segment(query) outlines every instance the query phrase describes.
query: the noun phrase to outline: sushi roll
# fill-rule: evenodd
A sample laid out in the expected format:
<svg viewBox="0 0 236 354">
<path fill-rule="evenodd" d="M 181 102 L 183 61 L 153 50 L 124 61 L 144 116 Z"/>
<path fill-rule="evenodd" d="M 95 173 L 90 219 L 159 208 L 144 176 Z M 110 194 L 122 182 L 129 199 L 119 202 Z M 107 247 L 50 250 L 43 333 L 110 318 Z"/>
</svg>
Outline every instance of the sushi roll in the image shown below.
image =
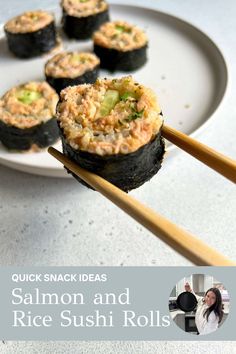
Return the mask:
<svg viewBox="0 0 236 354">
<path fill-rule="evenodd" d="M 93 35 L 94 47 L 94 52 L 100 59 L 102 68 L 112 71 L 118 70 L 125 71 L 133 71 L 143 66 L 147 60 L 147 54 L 148 40 L 146 34 L 139 28 L 123 21 L 115 21 L 103 24 Z"/>
<path fill-rule="evenodd" d="M 94 54 L 89 53 L 67 52 L 63 52 L 65 53 L 60 53 L 51 58 L 45 65 L 45 74 L 47 82 L 59 93 L 63 89 L 68 86 L 70 86 L 87 83 L 94 83 L 98 76 L 100 61 Z"/>
<path fill-rule="evenodd" d="M 96 83 L 69 87 L 61 91 L 60 98 L 57 108 L 57 117 L 61 135 L 64 154 L 83 168 L 95 173 L 109 181 L 126 192 L 138 187 L 155 175 L 160 168 L 165 150 L 164 142 L 161 136 L 161 129 L 163 122 L 161 111 L 153 91 L 134 81 L 131 76 L 118 79 L 97 79 Z M 84 184 L 77 176 L 74 177 Z"/>
<path fill-rule="evenodd" d="M 5 147 L 16 150 L 27 150 L 31 149 L 35 151 L 53 144 L 59 137 L 59 132 L 55 116 L 56 110 L 56 106 L 58 102 L 58 96 L 54 90 L 45 82 L 29 82 L 19 86 L 14 87 L 4 94 L 4 95 L 0 100 L 0 140 Z"/>
<path fill-rule="evenodd" d="M 88 39 L 92 37 L 93 32 L 99 28 L 102 23 L 109 21 L 109 12 L 108 5 L 105 0 L 62 0 L 63 19 L 62 17 L 63 28 L 65 32 L 69 38 L 82 39 Z"/>
<path fill-rule="evenodd" d="M 32 11 L 26 12 L 20 15 L 9 20 L 4 27 L 8 43 L 9 50 L 16 56 L 20 58 L 29 58 L 37 56 L 50 51 L 56 44 L 56 33 L 54 20 L 54 16 L 44 11 L 39 10 L 37 11 Z"/>
</svg>

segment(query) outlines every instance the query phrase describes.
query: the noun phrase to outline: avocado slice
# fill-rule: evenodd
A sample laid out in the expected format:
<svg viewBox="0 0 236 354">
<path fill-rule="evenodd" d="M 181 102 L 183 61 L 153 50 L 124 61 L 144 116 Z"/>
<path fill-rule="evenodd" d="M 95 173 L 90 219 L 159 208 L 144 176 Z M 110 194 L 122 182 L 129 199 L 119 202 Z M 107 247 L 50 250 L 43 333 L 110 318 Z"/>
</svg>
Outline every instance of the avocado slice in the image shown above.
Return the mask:
<svg viewBox="0 0 236 354">
<path fill-rule="evenodd" d="M 120 25 L 116 25 L 115 28 L 118 32 L 123 33 L 126 29 L 124 26 Z"/>
<path fill-rule="evenodd" d="M 80 54 L 76 53 L 75 53 L 71 56 L 70 60 L 72 64 L 77 64 L 82 63 L 82 64 L 86 62 L 86 59 L 85 58 L 81 58 Z"/>
<path fill-rule="evenodd" d="M 132 98 L 136 99 L 136 97 L 134 93 L 132 92 L 124 92 L 123 96 L 122 94 L 120 98 L 122 101 L 126 101 L 128 98 Z"/>
<path fill-rule="evenodd" d="M 100 109 L 99 114 L 103 117 L 109 114 L 110 112 L 120 100 L 119 92 L 116 90 L 107 90 L 104 97 L 103 101 L 102 101 Z"/>
<path fill-rule="evenodd" d="M 33 91 L 25 89 L 22 89 L 18 91 L 17 96 L 18 101 L 19 101 L 25 104 L 30 104 L 35 101 L 42 97 L 42 94 L 36 91 Z"/>
</svg>

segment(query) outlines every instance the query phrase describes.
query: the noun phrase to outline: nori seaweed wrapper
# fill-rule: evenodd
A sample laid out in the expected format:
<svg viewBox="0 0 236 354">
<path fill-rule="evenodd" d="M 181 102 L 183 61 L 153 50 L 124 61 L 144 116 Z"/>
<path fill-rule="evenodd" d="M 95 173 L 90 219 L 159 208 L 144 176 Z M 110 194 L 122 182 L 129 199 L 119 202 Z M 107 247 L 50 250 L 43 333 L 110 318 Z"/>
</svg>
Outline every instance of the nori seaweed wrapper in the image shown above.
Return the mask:
<svg viewBox="0 0 236 354">
<path fill-rule="evenodd" d="M 21 129 L 14 126 L 5 124 L 4 122 L 0 120 L 0 140 L 4 146 L 5 146 L 9 149 L 20 150 L 29 150 L 33 144 L 36 144 L 39 148 L 43 148 L 55 143 L 59 136 L 59 131 L 56 119 L 54 117 L 44 123 L 41 123 L 31 128 Z"/>
<path fill-rule="evenodd" d="M 50 51 L 56 44 L 56 31 L 54 21 L 41 29 L 33 32 L 23 33 L 11 33 L 5 29 L 5 31 L 8 43 L 9 50 L 13 53 L 20 58 L 31 58 Z"/>
<path fill-rule="evenodd" d="M 147 59 L 147 50 L 148 44 L 140 48 L 128 51 L 121 51 L 111 48 L 107 48 L 94 44 L 94 53 L 99 57 L 101 62 L 100 64 L 101 68 L 103 68 L 113 72 L 113 71 L 117 70 L 126 71 L 133 71 L 138 69 L 146 63 Z"/>
<path fill-rule="evenodd" d="M 81 167 L 102 177 L 126 192 L 139 187 L 144 183 L 152 178 L 158 171 L 161 167 L 161 165 L 165 151 L 165 145 L 160 131 L 152 141 L 141 147 L 137 151 L 127 154 L 122 154 L 102 156 L 84 151 L 73 149 L 67 142 L 60 127 L 63 149 L 63 153 L 76 163 Z M 70 173 L 81 183 L 86 186 L 89 187 L 86 183 L 73 173 L 69 171 L 67 172 Z"/>
<path fill-rule="evenodd" d="M 92 15 L 85 17 L 78 17 L 72 16 L 67 14 L 65 10 L 63 8 L 63 15 L 62 22 L 64 31 L 67 35 L 69 38 L 82 39 L 82 40 L 91 38 L 93 34 L 93 32 L 99 28 L 103 23 L 109 21 L 109 13 L 108 9 L 102 12 Z"/>
<path fill-rule="evenodd" d="M 95 82 L 98 76 L 99 72 L 99 66 L 97 66 L 92 70 L 86 71 L 84 74 L 74 78 L 55 78 L 57 77 L 48 76 L 45 74 L 47 82 L 58 92 L 56 93 L 60 93 L 60 91 L 68 86 L 72 86 L 86 83 L 91 84 Z"/>
</svg>

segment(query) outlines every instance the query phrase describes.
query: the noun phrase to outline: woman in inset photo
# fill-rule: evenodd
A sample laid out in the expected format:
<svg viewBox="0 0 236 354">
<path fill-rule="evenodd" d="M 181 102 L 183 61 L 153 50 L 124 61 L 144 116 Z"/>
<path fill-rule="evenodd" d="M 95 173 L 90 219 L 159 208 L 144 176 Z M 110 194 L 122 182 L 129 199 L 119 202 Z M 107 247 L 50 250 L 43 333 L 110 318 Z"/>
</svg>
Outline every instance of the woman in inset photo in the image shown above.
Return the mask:
<svg viewBox="0 0 236 354">
<path fill-rule="evenodd" d="M 222 298 L 221 293 L 218 288 L 212 288 L 208 289 L 203 298 L 195 294 L 188 283 L 186 281 L 185 287 L 185 291 L 193 293 L 197 299 L 198 303 L 197 304 L 197 308 L 195 316 L 195 321 L 198 332 L 201 335 L 210 333 L 215 331 L 218 327 L 223 317 L 223 309 Z"/>
</svg>

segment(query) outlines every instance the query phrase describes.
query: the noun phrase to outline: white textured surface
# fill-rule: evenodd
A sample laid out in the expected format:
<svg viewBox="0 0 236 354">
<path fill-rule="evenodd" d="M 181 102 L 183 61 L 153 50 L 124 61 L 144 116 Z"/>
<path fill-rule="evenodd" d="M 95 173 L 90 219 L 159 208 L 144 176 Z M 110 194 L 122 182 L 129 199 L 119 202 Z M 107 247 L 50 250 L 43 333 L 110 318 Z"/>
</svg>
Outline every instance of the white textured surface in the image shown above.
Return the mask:
<svg viewBox="0 0 236 354">
<path fill-rule="evenodd" d="M 177 266 L 191 264 L 161 242 L 97 193 L 85 189 L 73 180 L 60 180 L 33 176 L 11 170 L 0 165 L 0 261 L 2 265 L 170 265 Z M 184 227 L 232 259 L 236 260 L 236 193 L 235 186 L 186 154 L 179 151 L 164 163 L 163 168 L 153 180 L 132 193 L 137 198 L 173 221 Z M 236 159 L 235 133 L 236 129 L 236 64 L 235 59 L 236 47 L 235 36 L 236 24 L 235 20 L 236 4 L 234 0 L 178 0 L 148 0 L 145 4 L 181 17 L 196 25 L 211 36 L 224 52 L 230 66 L 231 84 L 230 92 L 219 114 L 207 131 L 203 132 L 199 140 Z M 8 342 L 0 345 L 0 353 L 130 353 L 134 354 L 149 353 L 222 353 L 227 354 L 236 353 L 235 343 L 225 342 L 218 343 L 208 342 L 69 342 Z M 1 0 L 1 21 L 22 9 L 27 9 L 31 0 L 5 2 Z M 36 0 L 33 7 L 42 7 L 47 3 L 55 4 L 56 1 Z M 142 3 L 142 1 L 130 1 L 130 3 Z"/>
<path fill-rule="evenodd" d="M 0 353 L 9 354 L 62 354 L 142 354 L 176 354 L 180 353 L 187 354 L 235 354 L 236 352 L 235 344 L 228 342 L 120 342 L 115 342 L 26 342 L 17 343 L 9 342 L 5 345 L 5 349 L 0 350 Z"/>
</svg>

